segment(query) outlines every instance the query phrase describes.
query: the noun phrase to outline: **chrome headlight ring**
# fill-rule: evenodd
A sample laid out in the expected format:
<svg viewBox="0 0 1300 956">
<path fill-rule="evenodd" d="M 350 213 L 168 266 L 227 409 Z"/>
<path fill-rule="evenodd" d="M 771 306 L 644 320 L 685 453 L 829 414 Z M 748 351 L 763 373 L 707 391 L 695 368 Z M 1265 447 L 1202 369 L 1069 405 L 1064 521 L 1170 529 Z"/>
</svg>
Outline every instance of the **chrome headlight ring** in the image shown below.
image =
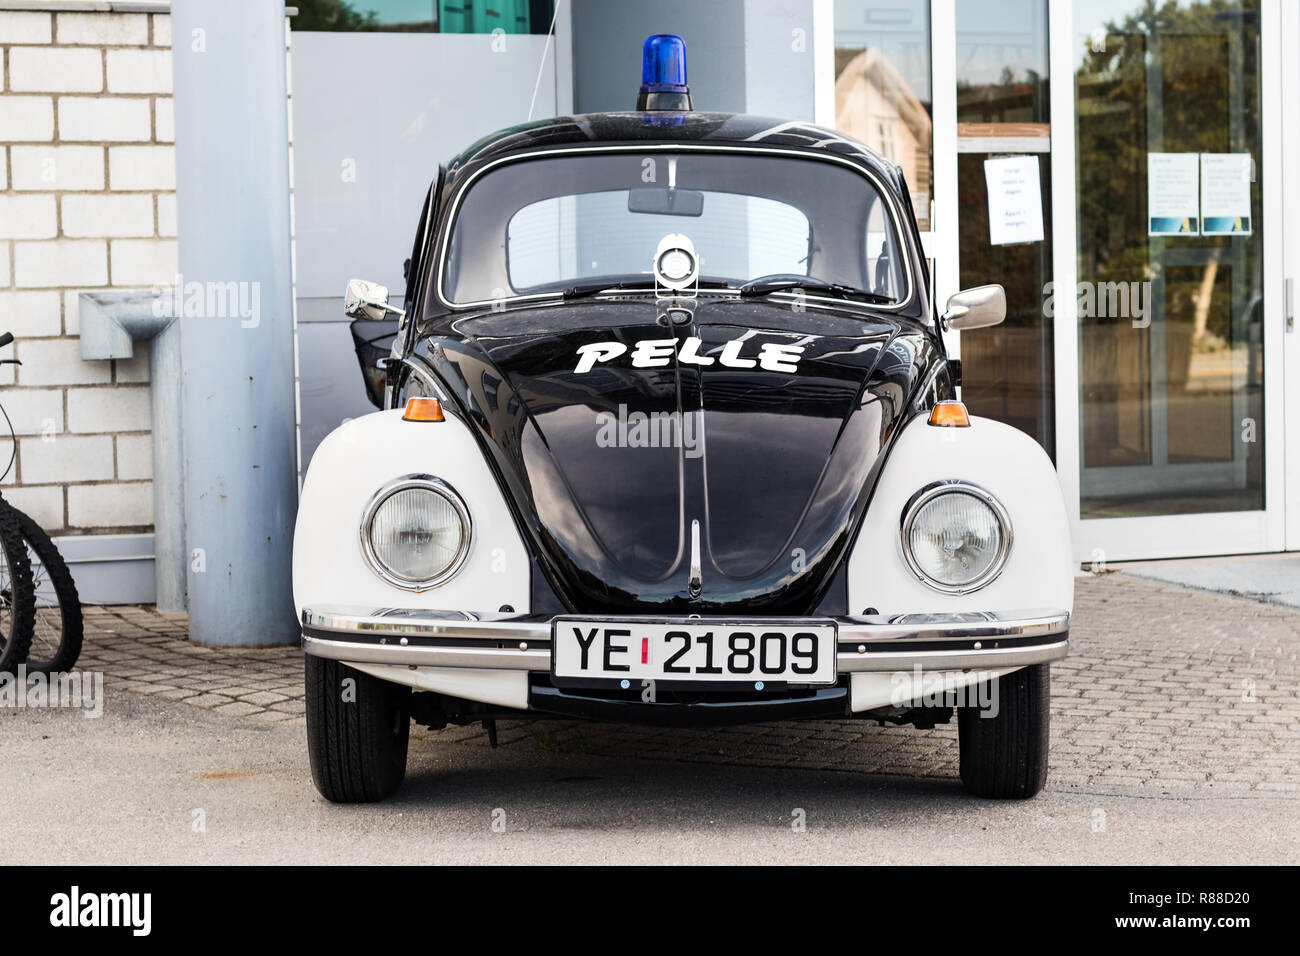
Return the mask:
<svg viewBox="0 0 1300 956">
<path fill-rule="evenodd" d="M 957 479 L 934 482 L 923 487 L 908 501 L 901 515 L 899 542 L 902 555 L 909 569 L 918 580 L 934 590 L 953 595 L 967 594 L 986 586 L 998 578 L 1005 567 L 1013 541 L 1013 531 L 1009 513 L 999 500 L 985 489 L 973 483 Z M 921 567 L 910 546 L 909 541 L 914 522 L 923 507 L 937 497 L 953 493 L 965 494 L 975 498 L 991 509 L 1001 530 L 999 548 L 989 566 L 976 578 L 958 585 L 953 585 L 934 580 Z"/>
<path fill-rule="evenodd" d="M 470 550 L 473 529 L 470 514 L 462 498 L 448 483 L 432 475 L 416 473 L 403 476 L 382 485 L 369 500 L 363 512 L 360 527 L 360 544 L 364 559 L 373 572 L 393 586 L 418 593 L 440 585 L 455 575 L 465 563 Z M 394 495 L 407 489 L 423 489 L 434 492 L 446 500 L 458 517 L 461 530 L 460 546 L 451 562 L 437 574 L 427 579 L 415 580 L 403 577 L 391 571 L 376 555 L 372 539 L 372 530 L 375 517 L 381 506 Z"/>
</svg>

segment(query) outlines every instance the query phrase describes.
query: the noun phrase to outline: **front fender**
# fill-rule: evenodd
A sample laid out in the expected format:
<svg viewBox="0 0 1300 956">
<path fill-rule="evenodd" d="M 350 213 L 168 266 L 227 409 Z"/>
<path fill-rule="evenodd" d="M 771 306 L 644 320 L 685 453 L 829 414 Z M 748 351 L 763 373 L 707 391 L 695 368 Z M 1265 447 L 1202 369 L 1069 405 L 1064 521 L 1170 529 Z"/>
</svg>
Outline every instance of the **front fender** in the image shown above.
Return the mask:
<svg viewBox="0 0 1300 956">
<path fill-rule="evenodd" d="M 920 417 L 906 427 L 886 460 L 848 562 L 849 612 L 859 614 L 871 606 L 882 614 L 993 611 L 1015 612 L 1030 609 L 1073 609 L 1074 572 L 1067 514 L 1055 469 L 1043 449 L 1027 434 L 997 421 L 972 416 L 970 427 L 933 427 Z M 985 587 L 965 595 L 950 595 L 925 585 L 910 570 L 901 553 L 900 528 L 904 507 L 917 491 L 935 481 L 958 479 L 979 485 L 999 499 L 1010 514 L 1013 540 L 1003 572 Z"/>
<path fill-rule="evenodd" d="M 449 412 L 443 422 L 405 422 L 399 409 L 369 414 L 350 421 L 331 432 L 316 450 L 303 485 L 296 526 L 293 553 L 293 591 L 299 617 L 304 607 L 324 604 L 493 612 L 508 604 L 519 614 L 530 611 L 530 561 L 512 515 L 468 426 Z M 448 483 L 463 498 L 472 519 L 471 549 L 461 569 L 445 583 L 418 593 L 389 584 L 372 571 L 364 559 L 359 536 L 363 511 L 375 492 L 388 481 L 413 473 L 430 474 Z"/>
</svg>

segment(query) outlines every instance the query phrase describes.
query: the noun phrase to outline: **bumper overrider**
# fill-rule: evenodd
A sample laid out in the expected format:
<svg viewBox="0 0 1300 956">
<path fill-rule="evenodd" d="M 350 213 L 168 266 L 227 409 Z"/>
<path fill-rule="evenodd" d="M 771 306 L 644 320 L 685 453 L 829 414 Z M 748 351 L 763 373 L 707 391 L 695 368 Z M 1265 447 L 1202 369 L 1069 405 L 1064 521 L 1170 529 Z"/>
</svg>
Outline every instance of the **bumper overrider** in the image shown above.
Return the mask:
<svg viewBox="0 0 1300 956">
<path fill-rule="evenodd" d="M 302 613 L 303 648 L 306 654 L 350 663 L 541 672 L 551 671 L 552 617 L 548 615 L 486 614 L 452 611 L 323 605 L 305 608 Z M 977 612 L 822 618 L 808 618 L 809 623 L 837 625 L 837 671 L 840 675 L 920 669 L 934 671 L 1015 668 L 1062 659 L 1068 652 L 1069 611 L 1036 609 L 1020 612 Z"/>
</svg>

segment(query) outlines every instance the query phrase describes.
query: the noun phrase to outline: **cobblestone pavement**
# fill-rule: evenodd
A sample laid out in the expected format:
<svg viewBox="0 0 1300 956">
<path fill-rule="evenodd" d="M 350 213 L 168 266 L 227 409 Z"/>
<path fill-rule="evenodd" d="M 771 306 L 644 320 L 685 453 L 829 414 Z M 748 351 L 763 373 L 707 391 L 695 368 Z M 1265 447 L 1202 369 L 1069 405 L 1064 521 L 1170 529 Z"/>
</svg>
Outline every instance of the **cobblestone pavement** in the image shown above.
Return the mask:
<svg viewBox="0 0 1300 956">
<path fill-rule="evenodd" d="M 261 649 L 214 648 L 187 641 L 187 615 L 161 612 L 149 607 L 115 606 L 88 606 L 84 607 L 85 641 L 78 669 L 104 671 L 106 692 L 121 689 L 188 704 L 224 714 L 273 722 L 300 719 L 305 711 L 301 651 L 296 647 Z"/>
<path fill-rule="evenodd" d="M 1248 791 L 1264 795 L 1300 794 L 1300 611 L 1113 574 L 1078 579 L 1071 657 L 1053 666 L 1051 790 L 1140 788 L 1154 796 Z M 574 751 L 613 756 L 955 779 L 958 755 L 955 722 L 928 731 L 849 721 L 793 722 L 696 731 L 558 721 L 501 723 L 500 746 Z M 185 616 L 159 613 L 151 608 L 86 608 L 87 640 L 80 667 L 105 671 L 106 686 L 175 700 L 228 715 L 266 721 L 303 721 L 301 657 L 299 649 L 212 649 L 187 642 Z M 416 747 L 444 743 L 488 746 L 481 728 L 415 731 Z"/>
</svg>

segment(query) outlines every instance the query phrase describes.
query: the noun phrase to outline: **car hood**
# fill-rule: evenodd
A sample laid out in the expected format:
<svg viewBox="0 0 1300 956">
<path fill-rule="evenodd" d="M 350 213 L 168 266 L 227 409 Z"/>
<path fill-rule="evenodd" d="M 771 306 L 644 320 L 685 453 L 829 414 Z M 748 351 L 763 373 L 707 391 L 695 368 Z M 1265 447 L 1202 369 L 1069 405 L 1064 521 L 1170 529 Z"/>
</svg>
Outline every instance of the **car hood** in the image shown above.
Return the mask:
<svg viewBox="0 0 1300 956">
<path fill-rule="evenodd" d="M 806 614 L 816 608 L 835 574 L 867 499 L 883 449 L 899 424 L 917 385 L 940 357 L 934 340 L 912 322 L 862 308 L 816 309 L 800 301 L 704 296 L 672 318 L 650 296 L 624 296 L 450 317 L 429 325 L 419 351 L 446 383 L 488 452 L 544 575 L 565 607 L 582 613 L 723 612 Z"/>
</svg>

